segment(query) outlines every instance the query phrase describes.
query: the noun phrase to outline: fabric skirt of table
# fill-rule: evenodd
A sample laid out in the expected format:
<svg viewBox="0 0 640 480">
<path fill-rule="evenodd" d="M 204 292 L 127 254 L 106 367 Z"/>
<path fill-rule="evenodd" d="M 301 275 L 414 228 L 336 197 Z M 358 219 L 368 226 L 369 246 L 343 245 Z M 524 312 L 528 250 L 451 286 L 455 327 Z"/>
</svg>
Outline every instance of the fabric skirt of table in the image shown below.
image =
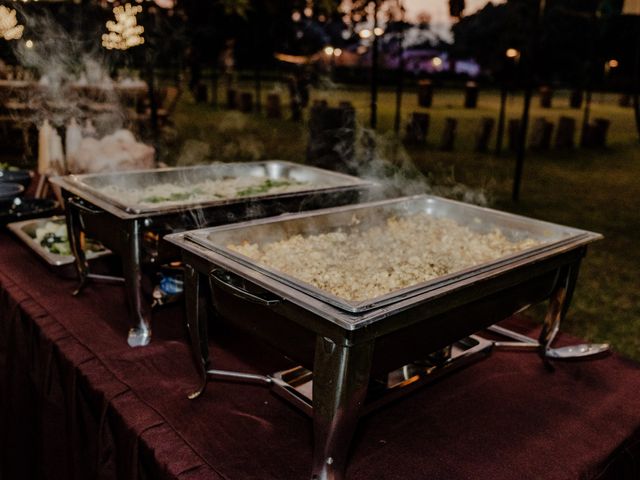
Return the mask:
<svg viewBox="0 0 640 480">
<path fill-rule="evenodd" d="M 261 386 L 230 382 L 212 382 L 202 398 L 190 402 L 185 396 L 196 383 L 180 306 L 167 308 L 156 315 L 153 343 L 148 347 L 133 349 L 126 346 L 127 310 L 121 285 L 92 284 L 79 298 L 70 296 L 74 282 L 57 278 L 33 254 L 6 234 L 0 234 L 0 479 L 155 479 L 278 480 L 301 479 L 309 477 L 312 445 L 310 420 Z M 353 444 L 348 479 L 456 480 L 461 479 L 640 479 L 640 369 L 635 363 L 613 356 L 597 361 L 558 363 L 554 373 L 546 371 L 534 353 L 494 352 L 491 357 L 392 404 L 362 419 Z M 213 361 L 217 367 L 266 374 L 292 365 L 264 346 L 216 325 L 211 327 Z"/>
</svg>

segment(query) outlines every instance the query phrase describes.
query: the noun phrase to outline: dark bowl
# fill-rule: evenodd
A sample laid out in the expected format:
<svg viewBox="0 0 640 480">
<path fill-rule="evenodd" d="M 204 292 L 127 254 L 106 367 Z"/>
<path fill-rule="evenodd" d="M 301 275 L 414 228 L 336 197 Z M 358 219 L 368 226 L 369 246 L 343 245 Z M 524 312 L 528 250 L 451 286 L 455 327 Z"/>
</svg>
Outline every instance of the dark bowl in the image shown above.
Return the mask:
<svg viewBox="0 0 640 480">
<path fill-rule="evenodd" d="M 18 183 L 22 185 L 27 189 L 31 183 L 32 177 L 28 170 L 6 170 L 0 169 L 0 183 Z"/>
<path fill-rule="evenodd" d="M 55 201 L 48 199 L 40 199 L 22 198 L 18 197 L 12 200 L 0 200 L 0 225 L 15 221 L 33 218 L 49 216 L 55 211 L 58 205 Z"/>
<path fill-rule="evenodd" d="M 24 186 L 18 183 L 10 183 L 0 183 L 0 201 L 4 200 L 8 200 L 10 201 L 19 196 L 24 192 L 25 188 Z"/>
</svg>

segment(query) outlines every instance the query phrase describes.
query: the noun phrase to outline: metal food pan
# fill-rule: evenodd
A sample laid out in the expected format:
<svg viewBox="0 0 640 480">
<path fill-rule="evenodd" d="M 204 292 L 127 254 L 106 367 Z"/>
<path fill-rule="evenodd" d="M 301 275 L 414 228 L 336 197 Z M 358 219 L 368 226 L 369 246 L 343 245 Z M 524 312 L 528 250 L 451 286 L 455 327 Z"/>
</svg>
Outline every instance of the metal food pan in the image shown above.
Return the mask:
<svg viewBox="0 0 640 480">
<path fill-rule="evenodd" d="M 208 165 L 122 172 L 74 175 L 54 178 L 55 183 L 83 197 L 88 194 L 129 213 L 138 214 L 165 212 L 200 207 L 206 207 L 246 201 L 257 196 L 261 199 L 286 197 L 303 193 L 338 191 L 360 187 L 372 187 L 372 183 L 352 176 L 308 166 L 277 160 L 242 163 L 216 163 Z M 309 187 L 290 192 L 271 194 L 259 194 L 227 199 L 214 199 L 209 202 L 196 201 L 144 206 L 123 202 L 121 199 L 105 195 L 100 189 L 110 185 L 117 185 L 128 189 L 145 188 L 152 185 L 164 183 L 172 183 L 180 185 L 187 185 L 208 180 L 216 180 L 233 177 L 237 178 L 246 176 L 266 177 L 272 180 L 291 180 L 309 183 Z"/>
<path fill-rule="evenodd" d="M 34 239 L 36 229 L 50 222 L 60 221 L 64 222 L 65 217 L 61 216 L 54 216 L 52 217 L 16 222 L 8 224 L 7 227 L 21 240 L 39 256 L 47 262 L 51 267 L 62 267 L 69 266 L 74 263 L 74 259 L 73 255 L 63 255 L 51 253 L 38 242 Z M 111 254 L 110 250 L 106 249 L 104 251 L 98 252 L 89 251 L 86 256 L 90 260 Z"/>
<path fill-rule="evenodd" d="M 348 312 L 358 313 L 391 304 L 406 298 L 438 289 L 477 276 L 511 265 L 526 263 L 527 259 L 534 256 L 539 260 L 541 254 L 547 252 L 551 255 L 559 249 L 587 244 L 602 238 L 599 234 L 432 196 L 421 195 L 403 198 L 283 216 L 187 232 L 185 238 L 203 247 L 226 257 Z M 388 293 L 384 295 L 362 301 L 354 301 L 339 297 L 277 270 L 258 263 L 250 258 L 229 249 L 227 245 L 247 242 L 263 244 L 286 239 L 294 235 L 311 235 L 330 232 L 339 229 L 347 231 L 355 226 L 364 229 L 385 222 L 387 218 L 408 216 L 417 213 L 450 219 L 479 233 L 488 233 L 497 228 L 511 241 L 530 239 L 538 241 L 539 245 L 501 258 Z"/>
</svg>

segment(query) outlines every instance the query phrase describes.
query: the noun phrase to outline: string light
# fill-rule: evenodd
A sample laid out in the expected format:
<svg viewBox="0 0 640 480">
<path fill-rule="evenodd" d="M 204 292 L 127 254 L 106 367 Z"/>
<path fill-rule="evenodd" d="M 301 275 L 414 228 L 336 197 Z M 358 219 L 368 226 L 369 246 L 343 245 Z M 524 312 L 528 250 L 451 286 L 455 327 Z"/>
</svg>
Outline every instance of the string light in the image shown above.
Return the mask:
<svg viewBox="0 0 640 480">
<path fill-rule="evenodd" d="M 125 4 L 124 6 L 116 6 L 113 10 L 115 21 L 109 21 L 105 24 L 109 32 L 102 35 L 102 46 L 109 50 L 115 49 L 122 50 L 126 50 L 133 47 L 144 44 L 144 39 L 142 35 L 144 32 L 144 27 L 137 24 L 137 20 L 136 15 L 142 11 L 142 7 L 138 5 Z"/>
<path fill-rule="evenodd" d="M 0 36 L 6 40 L 16 40 L 21 38 L 23 33 L 24 27 L 23 25 L 19 25 L 16 16 L 16 11 L 8 8 L 4 6 L 0 6 Z"/>
<path fill-rule="evenodd" d="M 506 57 L 509 58 L 514 59 L 519 58 L 520 54 L 520 53 L 517 49 L 513 48 L 508 48 L 505 53 Z"/>
</svg>

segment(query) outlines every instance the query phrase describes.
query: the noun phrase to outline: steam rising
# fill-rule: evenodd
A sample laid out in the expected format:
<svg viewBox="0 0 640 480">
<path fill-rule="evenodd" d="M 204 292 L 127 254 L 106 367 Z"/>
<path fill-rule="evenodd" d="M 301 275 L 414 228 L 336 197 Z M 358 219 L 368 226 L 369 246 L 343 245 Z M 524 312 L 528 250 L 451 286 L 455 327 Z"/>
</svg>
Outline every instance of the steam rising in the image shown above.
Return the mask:
<svg viewBox="0 0 640 480">
<path fill-rule="evenodd" d="M 362 127 L 357 127 L 356 146 L 355 156 L 347 162 L 348 169 L 360 177 L 375 181 L 382 186 L 384 196 L 388 198 L 395 197 L 422 194 L 432 194 L 484 206 L 489 203 L 488 194 L 482 189 L 473 189 L 457 181 L 453 169 L 432 171 L 428 173 L 424 173 L 418 169 L 394 132 L 379 134 L 372 130 Z"/>
<path fill-rule="evenodd" d="M 77 36 L 69 32 L 56 22 L 47 11 L 37 14 L 29 13 L 21 9 L 20 14 L 32 31 L 38 32 L 40 40 L 36 40 L 32 48 L 27 48 L 25 42 L 12 42 L 16 57 L 23 66 L 37 71 L 40 76 L 40 88 L 37 93 L 31 91 L 31 95 L 38 95 L 41 102 L 33 102 L 33 107 L 40 105 L 32 120 L 38 123 L 47 118 L 55 125 L 61 125 L 70 118 L 80 118 L 82 114 L 81 104 L 85 101 L 72 86 L 76 85 L 99 85 L 103 102 L 119 106 L 119 98 L 113 87 L 109 74 L 108 64 L 98 44 L 90 47 Z M 125 117 L 120 107 L 96 117 L 100 133 L 109 133 L 122 126 Z"/>
</svg>

